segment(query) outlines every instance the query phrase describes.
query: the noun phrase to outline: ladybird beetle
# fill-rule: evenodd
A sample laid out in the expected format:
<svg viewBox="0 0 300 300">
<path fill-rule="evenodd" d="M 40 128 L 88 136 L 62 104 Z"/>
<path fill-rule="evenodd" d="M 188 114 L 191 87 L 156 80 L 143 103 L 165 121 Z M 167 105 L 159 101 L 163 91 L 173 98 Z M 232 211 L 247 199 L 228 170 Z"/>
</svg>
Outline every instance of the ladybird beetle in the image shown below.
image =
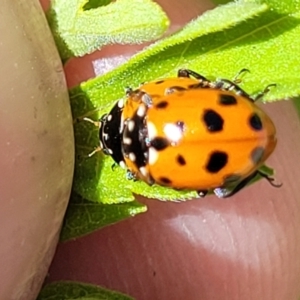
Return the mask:
<svg viewBox="0 0 300 300">
<path fill-rule="evenodd" d="M 209 190 L 213 190 L 218 197 L 224 198 L 234 195 L 258 174 L 264 177 L 274 186 L 273 179 L 258 169 L 273 151 L 276 145 L 276 132 L 273 122 L 265 112 L 254 103 L 269 91 L 269 86 L 255 98 L 250 96 L 237 85 L 238 80 L 231 81 L 226 79 L 211 81 L 191 70 L 178 70 L 178 77 L 155 81 L 143 84 L 137 90 L 127 89 L 125 102 L 123 98 L 114 105 L 111 111 L 100 119 L 100 148 L 106 154 L 110 155 L 118 165 L 126 169 L 131 178 L 142 180 L 150 185 L 155 184 L 181 190 L 196 190 L 200 197 L 204 197 Z"/>
</svg>

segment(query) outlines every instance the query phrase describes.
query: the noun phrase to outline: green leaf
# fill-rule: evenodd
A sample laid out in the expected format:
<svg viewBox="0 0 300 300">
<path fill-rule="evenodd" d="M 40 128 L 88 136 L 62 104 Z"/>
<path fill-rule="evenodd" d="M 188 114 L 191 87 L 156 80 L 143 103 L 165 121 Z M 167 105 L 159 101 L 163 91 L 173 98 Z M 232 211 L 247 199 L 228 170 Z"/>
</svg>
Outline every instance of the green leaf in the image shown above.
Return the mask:
<svg viewBox="0 0 300 300">
<path fill-rule="evenodd" d="M 99 286 L 94 285 L 68 281 L 63 281 L 61 282 L 57 282 L 46 285 L 42 290 L 38 296 L 37 300 L 76 300 L 74 299 L 83 300 L 133 300 L 133 298 L 118 292 L 108 290 Z"/>
<path fill-rule="evenodd" d="M 271 8 L 279 13 L 297 13 L 300 7 L 300 1 L 298 0 L 283 0 L 285 1 L 279 0 L 244 0 L 240 2 L 249 3 L 266 4 Z M 213 0 L 212 2 L 216 4 L 216 5 L 225 4 L 231 2 L 233 2 L 233 0 Z"/>
<path fill-rule="evenodd" d="M 279 0 L 244 0 L 250 2 L 263 3 L 267 4 L 269 7 L 275 10 L 279 13 L 286 14 L 292 14 L 294 13 L 299 14 L 300 5 L 300 1 L 298 0 L 283 0 L 285 1 Z"/>
<path fill-rule="evenodd" d="M 154 40 L 161 36 L 169 26 L 169 21 L 166 15 L 156 3 L 149 0 L 119 0 L 103 6 L 103 1 L 94 0 L 91 4 L 86 0 L 52 0 L 50 9 L 47 13 L 47 18 L 61 56 L 64 61 L 73 56 L 81 56 L 99 49 L 105 45 L 118 43 L 121 44 L 134 44 Z"/>
<path fill-rule="evenodd" d="M 83 124 L 82 118 L 88 116 L 96 120 L 103 114 L 108 112 L 114 102 L 124 96 L 124 86 L 137 87 L 142 82 L 176 75 L 177 70 L 181 68 L 189 68 L 211 78 L 227 78 L 232 79 L 243 67 L 248 69 L 252 72 L 243 78 L 242 86 L 249 94 L 254 94 L 264 89 L 269 83 L 276 83 L 277 87 L 272 89 L 264 98 L 268 101 L 297 96 L 300 92 L 299 78 L 300 70 L 300 64 L 298 56 L 300 52 L 300 9 L 295 15 L 279 14 L 279 8 L 269 7 L 265 4 L 242 1 L 237 1 L 217 8 L 206 13 L 189 24 L 179 32 L 151 46 L 114 71 L 84 83 L 70 91 L 73 113 L 76 120 L 75 128 L 77 148 L 86 157 L 99 144 L 98 129 Z M 149 197 L 166 200 L 171 199 L 188 199 L 196 194 L 187 194 L 159 187 L 149 187 L 141 182 L 134 182 L 126 180 L 126 173 L 117 168 L 113 171 L 108 167 L 114 162 L 108 157 L 104 157 L 100 152 L 93 157 L 95 165 L 106 164 L 106 171 L 102 173 L 90 184 L 84 180 L 89 169 L 88 164 L 89 158 L 76 166 L 76 173 L 81 175 L 80 180 L 75 178 L 74 190 L 90 200 L 85 190 L 105 189 L 108 200 L 113 198 L 108 196 L 119 186 L 121 194 L 131 191 Z M 113 189 L 109 185 L 108 180 L 103 181 L 101 177 L 110 179 L 113 184 Z M 94 175 L 88 173 L 87 177 Z"/>
<path fill-rule="evenodd" d="M 147 210 L 146 206 L 135 201 L 129 202 L 130 203 L 107 204 L 97 203 L 86 200 L 75 194 L 73 194 L 69 203 L 60 237 L 60 241 L 65 241 L 86 235 L 94 231 L 125 219 L 134 216 Z"/>
</svg>

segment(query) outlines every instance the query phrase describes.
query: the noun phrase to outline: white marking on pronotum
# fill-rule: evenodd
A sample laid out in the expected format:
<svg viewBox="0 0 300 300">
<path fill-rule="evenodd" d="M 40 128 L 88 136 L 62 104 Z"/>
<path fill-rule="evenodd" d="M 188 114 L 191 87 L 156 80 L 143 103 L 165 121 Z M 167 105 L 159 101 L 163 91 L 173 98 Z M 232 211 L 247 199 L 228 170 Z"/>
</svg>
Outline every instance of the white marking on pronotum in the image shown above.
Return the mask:
<svg viewBox="0 0 300 300">
<path fill-rule="evenodd" d="M 119 165 L 121 168 L 126 169 L 126 165 L 124 161 L 121 161 L 120 160 Z"/>
<path fill-rule="evenodd" d="M 178 143 L 182 138 L 182 131 L 180 127 L 175 124 L 171 123 L 167 123 L 164 127 L 163 130 L 167 138 L 173 143 Z"/>
<path fill-rule="evenodd" d="M 147 123 L 148 139 L 151 140 L 152 140 L 157 137 L 157 129 L 155 125 L 151 122 L 147 122 Z"/>
<path fill-rule="evenodd" d="M 111 154 L 112 156 L 113 152 L 110 148 L 107 148 L 107 150 L 110 156 Z"/>
<path fill-rule="evenodd" d="M 144 117 L 146 113 L 146 106 L 141 104 L 140 106 L 139 104 L 139 107 L 137 111 L 137 115 L 140 117 Z"/>
<path fill-rule="evenodd" d="M 129 132 L 132 132 L 133 131 L 135 126 L 135 122 L 132 120 L 130 120 L 127 125 L 128 127 Z"/>
<path fill-rule="evenodd" d="M 158 155 L 158 151 L 153 147 L 150 147 L 149 150 L 149 159 L 148 161 L 149 165 L 154 165 L 158 159 L 159 153 Z"/>
<path fill-rule="evenodd" d="M 132 139 L 127 137 L 123 137 L 123 143 L 127 145 L 131 145 L 132 141 Z"/>
<path fill-rule="evenodd" d="M 124 129 L 124 119 L 122 114 L 120 124 L 119 133 L 122 133 Z"/>
<path fill-rule="evenodd" d="M 129 154 L 129 158 L 133 163 L 136 159 L 136 157 L 134 153 L 132 152 L 130 153 Z"/>
<path fill-rule="evenodd" d="M 111 121 L 113 117 L 112 116 L 110 113 L 107 117 L 107 121 Z"/>
<path fill-rule="evenodd" d="M 124 106 L 124 101 L 125 100 L 121 99 L 117 102 L 119 103 L 117 104 L 119 108 L 123 108 Z"/>
<path fill-rule="evenodd" d="M 146 177 L 148 174 L 147 169 L 144 167 L 140 167 L 139 170 L 142 175 L 142 176 Z"/>
</svg>

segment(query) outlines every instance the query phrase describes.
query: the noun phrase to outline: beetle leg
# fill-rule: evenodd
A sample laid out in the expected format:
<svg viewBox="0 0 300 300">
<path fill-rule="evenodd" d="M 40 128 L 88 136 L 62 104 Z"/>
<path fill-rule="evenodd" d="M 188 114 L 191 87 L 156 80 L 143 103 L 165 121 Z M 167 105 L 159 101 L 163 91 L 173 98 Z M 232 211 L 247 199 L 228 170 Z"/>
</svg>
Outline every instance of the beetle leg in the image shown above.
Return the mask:
<svg viewBox="0 0 300 300">
<path fill-rule="evenodd" d="M 265 95 L 269 92 L 271 87 L 275 87 L 277 86 L 274 82 L 273 84 L 269 84 L 269 85 L 265 87 L 265 89 L 256 95 L 253 99 L 254 103 L 255 102 L 262 99 L 264 96 Z"/>
<path fill-rule="evenodd" d="M 266 179 L 272 186 L 278 188 L 282 186 L 282 184 L 277 184 L 273 182 L 275 179 L 264 173 L 259 170 L 257 170 L 241 181 L 231 190 L 227 189 L 226 187 L 222 187 L 214 189 L 214 193 L 220 198 L 226 198 L 230 197 L 234 195 L 242 189 L 257 175 L 259 175 Z"/>
<path fill-rule="evenodd" d="M 187 78 L 193 77 L 198 80 L 205 81 L 209 82 L 209 80 L 200 74 L 189 69 L 179 69 L 178 72 L 177 76 L 180 77 L 189 77 Z"/>
</svg>

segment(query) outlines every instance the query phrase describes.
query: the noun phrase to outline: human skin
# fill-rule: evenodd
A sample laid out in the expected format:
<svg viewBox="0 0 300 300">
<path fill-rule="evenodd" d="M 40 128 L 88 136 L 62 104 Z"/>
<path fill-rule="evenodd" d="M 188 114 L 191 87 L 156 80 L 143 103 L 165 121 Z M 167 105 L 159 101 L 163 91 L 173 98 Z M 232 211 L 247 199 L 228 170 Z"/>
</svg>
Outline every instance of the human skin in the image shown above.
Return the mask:
<svg viewBox="0 0 300 300">
<path fill-rule="evenodd" d="M 2 1 L 1 6 L 0 29 L 1 34 L 0 43 L 0 73 L 1 79 L 0 104 L 0 201 L 1 205 L 0 214 L 0 300 L 25 300 L 36 299 L 52 259 L 57 243 L 64 214 L 69 198 L 72 182 L 74 163 L 74 145 L 72 121 L 67 89 L 62 66 L 43 12 L 38 1 Z"/>
<path fill-rule="evenodd" d="M 284 183 L 280 189 L 274 188 L 263 180 L 245 189 L 232 198 L 224 200 L 209 195 L 206 199 L 189 201 L 182 203 L 167 203 L 136 197 L 148 206 L 148 212 L 136 217 L 106 228 L 80 239 L 59 245 L 55 258 L 50 269 L 48 282 L 56 280 L 73 280 L 96 284 L 134 296 L 138 300 L 160 299 L 161 300 L 178 299 L 201 300 L 221 299 L 236 300 L 240 299 L 289 300 L 298 299 L 300 294 L 300 212 L 298 190 L 300 181 L 299 177 L 300 125 L 297 114 L 291 101 L 283 101 L 268 105 L 263 105 L 263 109 L 271 116 L 277 126 L 278 136 L 278 146 L 267 164 L 275 168 L 277 181 Z M 83 78 L 93 77 L 91 60 L 102 59 L 117 65 L 122 55 L 126 58 L 135 51 L 138 47 L 114 47 L 110 46 L 92 55 L 66 65 L 67 78 L 70 85 L 75 84 Z M 191 0 L 178 2 L 160 1 L 171 18 L 175 29 L 200 12 L 202 7 L 208 8 L 210 4 Z M 103 63 L 102 72 L 108 71 Z"/>
</svg>

